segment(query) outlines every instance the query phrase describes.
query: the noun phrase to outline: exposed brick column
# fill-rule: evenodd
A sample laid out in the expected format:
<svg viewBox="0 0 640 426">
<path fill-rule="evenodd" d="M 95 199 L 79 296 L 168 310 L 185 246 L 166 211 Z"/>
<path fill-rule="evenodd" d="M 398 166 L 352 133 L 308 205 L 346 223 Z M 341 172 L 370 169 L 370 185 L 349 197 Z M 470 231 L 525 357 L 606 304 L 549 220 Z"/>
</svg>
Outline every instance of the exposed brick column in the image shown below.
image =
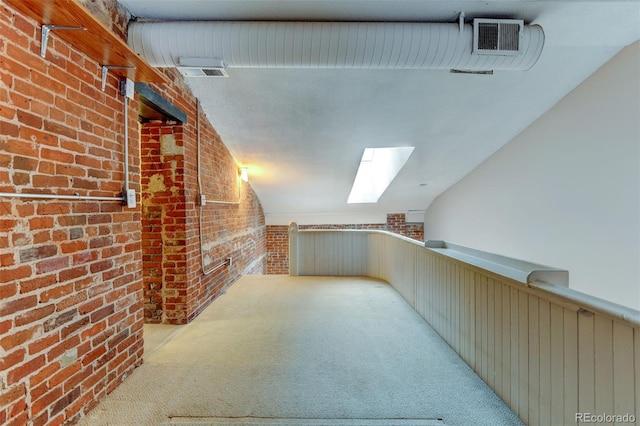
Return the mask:
<svg viewBox="0 0 640 426">
<path fill-rule="evenodd" d="M 181 124 L 145 123 L 142 127 L 142 208 L 144 281 L 145 295 L 145 318 L 147 322 L 179 321 L 187 317 L 186 308 L 187 297 L 186 278 L 185 198 L 184 189 L 184 151 Z"/>
<path fill-rule="evenodd" d="M 266 236 L 263 213 L 259 202 L 250 186 L 239 179 L 237 164 L 212 127 L 203 117 L 200 124 L 201 187 L 207 201 L 203 207 L 197 206 L 198 184 L 198 140 L 194 119 L 187 124 L 173 123 L 145 123 L 142 127 L 143 150 L 142 179 L 142 222 L 145 234 L 143 243 L 145 296 L 145 318 L 147 322 L 159 322 L 175 324 L 185 324 L 192 320 L 222 292 L 244 273 L 264 273 L 266 268 Z M 189 112 L 196 113 L 192 105 L 182 105 Z M 224 266 L 227 258 L 232 258 L 232 265 Z"/>
<path fill-rule="evenodd" d="M 387 215 L 387 231 L 396 233 L 402 235 L 406 236 L 407 232 L 405 220 L 405 213 L 391 213 Z"/>
<path fill-rule="evenodd" d="M 289 243 L 288 226 L 284 225 L 278 226 L 267 226 L 267 274 L 289 274 Z"/>
</svg>

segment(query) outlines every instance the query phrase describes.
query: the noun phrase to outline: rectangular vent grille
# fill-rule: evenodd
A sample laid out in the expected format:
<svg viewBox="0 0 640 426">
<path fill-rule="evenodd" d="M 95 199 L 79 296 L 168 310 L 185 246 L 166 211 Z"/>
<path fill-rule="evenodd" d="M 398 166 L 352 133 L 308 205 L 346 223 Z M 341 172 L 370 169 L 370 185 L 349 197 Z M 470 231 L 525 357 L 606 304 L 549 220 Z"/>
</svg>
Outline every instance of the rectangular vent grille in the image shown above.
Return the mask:
<svg viewBox="0 0 640 426">
<path fill-rule="evenodd" d="M 209 68 L 187 67 L 183 67 L 179 66 L 178 69 L 183 76 L 188 77 L 228 77 L 227 71 L 223 68 Z"/>
<path fill-rule="evenodd" d="M 479 24 L 478 31 L 478 49 L 483 50 L 498 50 L 498 24 L 485 23 Z"/>
<path fill-rule="evenodd" d="M 203 73 L 207 76 L 214 77 L 227 77 L 227 74 L 221 69 L 202 69 Z"/>
<path fill-rule="evenodd" d="M 520 53 L 520 39 L 522 35 L 522 30 L 524 26 L 524 21 L 518 20 L 474 19 L 474 30 L 473 53 L 476 54 L 499 55 L 516 55 Z"/>
<path fill-rule="evenodd" d="M 500 24 L 499 29 L 499 50 L 518 51 L 519 49 L 519 41 L 520 25 L 514 24 L 504 23 L 506 24 Z"/>
</svg>

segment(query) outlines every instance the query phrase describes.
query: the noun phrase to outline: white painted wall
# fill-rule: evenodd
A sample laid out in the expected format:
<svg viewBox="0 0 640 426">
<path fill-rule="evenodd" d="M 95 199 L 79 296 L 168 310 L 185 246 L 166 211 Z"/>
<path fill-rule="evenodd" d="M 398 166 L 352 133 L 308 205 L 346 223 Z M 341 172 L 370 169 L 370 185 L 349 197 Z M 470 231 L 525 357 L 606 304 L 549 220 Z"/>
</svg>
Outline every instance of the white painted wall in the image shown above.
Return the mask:
<svg viewBox="0 0 640 426">
<path fill-rule="evenodd" d="M 425 238 L 444 240 L 495 253 L 569 270 L 571 288 L 640 310 L 640 42 L 636 42 L 622 51 L 535 122 L 476 169 L 436 199 L 425 213 Z M 558 68 L 558 78 L 562 78 L 562 70 Z"/>
</svg>

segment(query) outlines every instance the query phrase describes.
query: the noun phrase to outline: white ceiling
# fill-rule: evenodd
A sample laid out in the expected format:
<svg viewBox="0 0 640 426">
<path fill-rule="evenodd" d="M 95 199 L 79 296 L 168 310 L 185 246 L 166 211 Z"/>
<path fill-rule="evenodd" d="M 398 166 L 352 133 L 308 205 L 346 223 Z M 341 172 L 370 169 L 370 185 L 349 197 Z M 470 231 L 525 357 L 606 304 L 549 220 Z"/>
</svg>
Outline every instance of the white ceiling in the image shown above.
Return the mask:
<svg viewBox="0 0 640 426">
<path fill-rule="evenodd" d="M 492 75 L 461 75 L 439 70 L 321 69 L 228 69 L 229 78 L 188 78 L 187 82 L 199 100 L 209 119 L 240 164 L 249 166 L 251 184 L 261 201 L 269 224 L 287 224 L 291 219 L 303 223 L 352 223 L 373 221 L 389 212 L 408 212 L 412 218 L 420 218 L 433 199 L 467 174 L 549 109 L 565 95 L 625 46 L 640 38 L 640 2 L 409 1 L 323 0 L 280 1 L 276 0 L 118 0 L 136 17 L 155 20 L 258 20 L 454 22 L 459 12 L 464 11 L 467 18 L 480 17 L 515 18 L 543 26 L 546 45 L 537 64 L 529 71 L 497 71 Z M 350 205 L 346 203 L 364 147 L 416 146 L 406 165 L 377 204 Z M 540 164 L 540 173 L 544 173 L 544 164 Z"/>
</svg>

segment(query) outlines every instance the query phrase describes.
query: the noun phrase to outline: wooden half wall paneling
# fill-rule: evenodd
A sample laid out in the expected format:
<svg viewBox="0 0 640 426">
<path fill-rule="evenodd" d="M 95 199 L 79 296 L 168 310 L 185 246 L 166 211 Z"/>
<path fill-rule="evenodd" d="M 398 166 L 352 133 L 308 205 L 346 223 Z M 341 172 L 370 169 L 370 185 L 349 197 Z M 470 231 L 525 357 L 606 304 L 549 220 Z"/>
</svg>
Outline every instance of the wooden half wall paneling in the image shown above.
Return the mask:
<svg viewBox="0 0 640 426">
<path fill-rule="evenodd" d="M 414 241 L 382 231 L 299 231 L 297 250 L 299 254 L 298 273 L 302 275 L 364 275 L 388 281 L 527 425 L 572 425 L 590 423 L 580 421 L 579 415 L 611 416 L 604 424 L 614 424 L 630 417 L 640 420 L 640 328 L 634 311 L 631 316 L 598 310 L 581 302 L 585 296 L 566 288 L 556 294 L 548 287 L 523 283 L 420 245 Z"/>
<path fill-rule="evenodd" d="M 298 255 L 296 260 L 294 255 L 290 255 L 290 259 L 295 259 L 290 265 L 299 271 L 300 275 L 358 276 L 368 275 L 369 243 L 367 241 L 370 233 L 363 231 L 345 232 L 341 230 L 309 230 L 290 235 L 297 235 L 297 244 L 292 244 L 291 249 L 295 251 L 295 247 L 304 247 L 303 251 L 297 250 Z"/>
</svg>

